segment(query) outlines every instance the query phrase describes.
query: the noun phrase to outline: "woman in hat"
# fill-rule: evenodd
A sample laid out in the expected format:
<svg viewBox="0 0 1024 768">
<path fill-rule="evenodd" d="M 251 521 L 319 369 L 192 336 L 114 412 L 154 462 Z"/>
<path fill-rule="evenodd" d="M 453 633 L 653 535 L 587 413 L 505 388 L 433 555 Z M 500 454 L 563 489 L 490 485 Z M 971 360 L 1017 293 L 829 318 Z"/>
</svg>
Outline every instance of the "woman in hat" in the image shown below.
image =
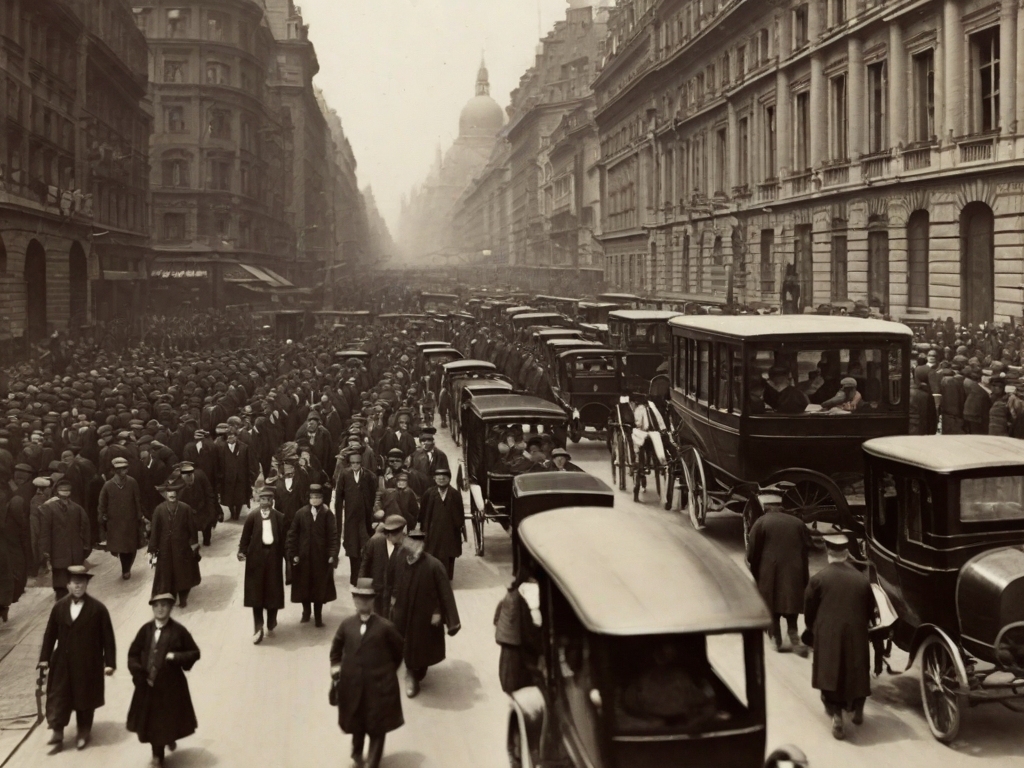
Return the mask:
<svg viewBox="0 0 1024 768">
<path fill-rule="evenodd" d="M 148 549 L 151 562 L 156 568 L 152 594 L 170 593 L 177 595 L 180 607 L 185 608 L 190 591 L 201 582 L 199 563 L 199 537 L 195 511 L 177 498 L 184 485 L 178 473 L 173 473 L 159 489 L 166 500 L 153 511 L 152 529 Z"/>
<path fill-rule="evenodd" d="M 52 581 L 56 600 L 68 595 L 68 568 L 73 565 L 82 565 L 91 552 L 89 522 L 85 510 L 70 499 L 72 485 L 67 478 L 62 477 L 55 482 L 55 496 L 40 507 L 41 512 L 39 545 L 42 562 L 52 568 Z"/>
<path fill-rule="evenodd" d="M 445 565 L 450 581 L 454 575 L 455 560 L 462 554 L 462 530 L 465 525 L 463 500 L 460 492 L 450 487 L 451 475 L 450 469 L 438 467 L 434 474 L 435 486 L 425 493 L 421 502 L 420 515 L 420 522 L 426 533 L 426 551 Z"/>
<path fill-rule="evenodd" d="M 270 636 L 277 624 L 277 613 L 285 606 L 284 573 L 284 562 L 287 531 L 284 527 L 284 516 L 272 506 L 274 496 L 273 489 L 261 484 L 256 489 L 258 510 L 247 515 L 244 523 L 237 556 L 239 561 L 245 562 L 244 605 L 253 609 L 254 629 L 253 644 L 259 644 L 264 639 L 264 609 L 266 612 L 266 634 Z"/>
<path fill-rule="evenodd" d="M 360 578 L 351 589 L 357 614 L 343 620 L 334 637 L 330 651 L 331 673 L 334 680 L 339 723 L 342 732 L 352 735 L 352 757 L 356 764 L 369 768 L 378 768 L 383 752 L 386 733 L 399 729 L 404 723 L 397 674 L 403 656 L 403 639 L 391 622 L 374 612 L 375 591 L 372 578 Z M 364 763 L 363 755 L 366 735 L 369 735 L 369 753 Z"/>
<path fill-rule="evenodd" d="M 152 748 L 152 766 L 162 766 L 166 749 L 175 750 L 177 741 L 196 732 L 197 722 L 185 674 L 200 659 L 200 651 L 188 630 L 170 617 L 176 599 L 172 593 L 156 594 L 150 601 L 153 610 L 154 620 L 146 623 L 138 632 L 129 649 L 128 666 L 135 688 L 127 718 L 127 729 L 137 734 L 141 743 L 149 743 Z"/>
</svg>

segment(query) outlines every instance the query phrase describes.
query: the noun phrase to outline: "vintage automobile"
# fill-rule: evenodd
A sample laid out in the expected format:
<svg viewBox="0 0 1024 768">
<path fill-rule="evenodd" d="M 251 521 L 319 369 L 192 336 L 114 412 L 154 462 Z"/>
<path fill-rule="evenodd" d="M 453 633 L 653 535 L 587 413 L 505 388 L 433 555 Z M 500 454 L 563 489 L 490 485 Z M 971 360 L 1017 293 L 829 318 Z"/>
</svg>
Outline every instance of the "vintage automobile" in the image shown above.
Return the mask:
<svg viewBox="0 0 1024 768">
<path fill-rule="evenodd" d="M 536 355 L 543 355 L 546 348 L 545 345 L 548 340 L 561 339 L 582 340 L 583 336 L 581 331 L 576 329 L 544 327 L 539 327 L 531 332 L 531 340 L 533 348 Z"/>
<path fill-rule="evenodd" d="M 885 591 L 898 617 L 893 627 L 893 642 L 910 654 L 908 668 L 921 657 L 921 698 L 932 736 L 946 744 L 957 737 L 967 708 L 984 703 L 999 703 L 1017 712 L 1024 712 L 1024 442 L 1013 438 L 982 435 L 957 436 L 897 436 L 872 439 L 863 444 L 866 470 L 867 550 L 872 578 Z"/>
<path fill-rule="evenodd" d="M 548 471 L 523 474 L 514 478 L 510 511 L 513 563 L 513 573 L 518 573 L 518 526 L 527 518 L 539 513 L 566 507 L 614 507 L 615 491 L 600 479 L 588 473 L 571 471 L 558 472 Z"/>
<path fill-rule="evenodd" d="M 557 367 L 558 356 L 564 352 L 576 349 L 592 349 L 605 348 L 603 344 L 592 340 L 562 339 L 550 339 L 545 341 L 543 351 L 537 355 L 538 362 L 549 370 L 554 371 Z"/>
<path fill-rule="evenodd" d="M 685 527 L 648 517 L 625 517 L 620 510 L 572 506 L 529 517 L 519 525 L 520 576 L 534 578 L 540 606 L 531 612 L 532 630 L 540 647 L 523 649 L 536 684 L 512 692 L 506 743 L 512 768 L 564 765 L 591 768 L 760 767 L 765 759 L 766 708 L 763 634 L 771 618 L 752 580 L 717 547 Z M 769 756 L 769 765 L 781 759 L 806 766 L 806 758 L 791 746 Z"/>
<path fill-rule="evenodd" d="M 569 438 L 575 443 L 585 436 L 605 440 L 614 409 L 624 391 L 624 382 L 622 354 L 612 349 L 599 347 L 587 347 L 567 350 L 558 354 L 554 368 L 551 390 L 556 402 L 563 407 L 570 416 Z M 596 431 L 588 434 L 588 427 Z"/>
<path fill-rule="evenodd" d="M 600 324 L 607 325 L 609 313 L 613 310 L 622 308 L 622 305 L 617 303 L 596 301 L 598 302 L 582 301 L 577 305 L 576 316 L 581 323 L 590 324 Z"/>
<path fill-rule="evenodd" d="M 662 369 L 671 354 L 671 334 L 667 321 L 681 313 L 662 310 L 633 310 L 623 309 L 609 312 L 609 346 L 627 353 L 626 366 L 626 385 L 629 392 L 646 393 L 651 392 L 652 382 L 663 373 Z"/>
<path fill-rule="evenodd" d="M 639 309 L 644 308 L 647 302 L 642 298 L 634 294 L 618 293 L 605 293 L 597 295 L 597 301 L 600 303 L 615 304 L 618 308 L 629 309 Z"/>
<path fill-rule="evenodd" d="M 449 428 L 454 442 L 458 447 L 462 441 L 461 425 L 462 421 L 461 416 L 462 410 L 471 398 L 483 395 L 512 393 L 515 387 L 505 376 L 499 378 L 481 378 L 463 377 L 453 382 L 451 390 L 451 404 L 449 418 Z"/>
<path fill-rule="evenodd" d="M 526 330 L 533 326 L 557 327 L 570 328 L 574 325 L 569 318 L 557 313 L 535 312 L 515 314 L 511 319 L 512 330 L 521 337 Z M 521 343 L 529 339 L 518 338 Z"/>
<path fill-rule="evenodd" d="M 441 390 L 442 366 L 447 363 L 464 358 L 462 353 L 451 347 L 433 347 L 425 349 L 420 352 L 420 358 L 422 362 L 422 367 L 419 373 L 424 380 L 424 384 L 438 397 Z"/>
<path fill-rule="evenodd" d="M 672 318 L 671 403 L 678 417 L 679 473 L 670 477 L 666 506 L 671 507 L 674 482 L 678 476 L 683 505 L 696 527 L 704 527 L 708 511 L 753 509 L 746 504 L 750 489 L 783 481 L 791 483 L 783 504 L 807 522 L 821 521 L 856 528 L 849 501 L 863 499 L 863 442 L 869 438 L 903 434 L 908 431 L 911 331 L 899 323 L 843 317 L 797 316 L 686 316 Z M 841 388 L 843 379 L 855 381 L 855 391 Z M 754 521 L 744 516 L 745 532 Z"/>
<path fill-rule="evenodd" d="M 539 295 L 534 298 L 533 303 L 540 311 L 553 311 L 571 317 L 575 316 L 580 300 L 575 298 L 546 295 Z"/>
<path fill-rule="evenodd" d="M 443 312 L 454 311 L 459 308 L 460 300 L 459 296 L 454 294 L 430 293 L 425 292 L 420 294 L 420 304 L 422 311 L 426 312 L 431 311 L 436 311 Z"/>
<path fill-rule="evenodd" d="M 509 463 L 502 460 L 497 446 L 507 435 L 530 430 L 550 433 L 558 444 L 563 446 L 568 419 L 562 408 L 555 404 L 530 395 L 512 394 L 496 394 L 472 397 L 461 412 L 462 444 L 463 452 L 457 476 L 460 489 L 470 491 L 470 507 L 468 517 L 471 521 L 476 555 L 484 556 L 484 522 L 491 520 L 499 521 L 506 529 L 509 525 L 513 475 Z"/>
</svg>

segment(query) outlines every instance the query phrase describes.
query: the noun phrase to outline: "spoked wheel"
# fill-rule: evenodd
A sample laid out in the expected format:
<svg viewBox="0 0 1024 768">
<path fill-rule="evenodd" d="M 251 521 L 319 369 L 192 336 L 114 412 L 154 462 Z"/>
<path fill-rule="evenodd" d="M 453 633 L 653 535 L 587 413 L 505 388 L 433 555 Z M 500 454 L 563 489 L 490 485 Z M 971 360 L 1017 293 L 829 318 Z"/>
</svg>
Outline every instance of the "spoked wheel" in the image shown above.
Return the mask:
<svg viewBox="0 0 1024 768">
<path fill-rule="evenodd" d="M 628 459 L 627 447 L 625 437 L 622 430 L 618 429 L 615 433 L 613 444 L 612 462 L 613 478 L 618 480 L 618 486 L 620 490 L 626 490 L 627 463 Z"/>
<path fill-rule="evenodd" d="M 523 764 L 523 747 L 521 733 L 519 728 L 514 725 L 509 728 L 508 745 L 507 744 L 510 768 L 522 768 Z"/>
<path fill-rule="evenodd" d="M 777 479 L 791 482 L 792 486 L 783 495 L 783 507 L 806 523 L 818 521 L 835 523 L 846 528 L 850 517 L 849 507 L 839 487 L 827 476 L 805 471 L 786 474 L 781 472 Z"/>
<path fill-rule="evenodd" d="M 683 475 L 680 487 L 681 499 L 686 506 L 686 510 L 695 529 L 700 530 L 706 526 L 706 519 L 708 504 L 708 494 L 706 477 L 702 459 L 696 447 L 691 445 L 683 448 L 681 465 L 683 470 Z"/>
<path fill-rule="evenodd" d="M 968 683 L 963 677 L 948 645 L 940 636 L 932 635 L 924 641 L 920 653 L 922 662 L 921 681 L 922 703 L 931 732 L 938 741 L 948 744 L 955 739 L 962 724 L 962 714 L 967 705 Z"/>
<path fill-rule="evenodd" d="M 485 518 L 483 510 L 477 509 L 474 502 L 471 506 L 472 527 L 475 551 L 476 556 L 483 557 L 485 553 L 484 534 L 484 526 Z"/>
</svg>

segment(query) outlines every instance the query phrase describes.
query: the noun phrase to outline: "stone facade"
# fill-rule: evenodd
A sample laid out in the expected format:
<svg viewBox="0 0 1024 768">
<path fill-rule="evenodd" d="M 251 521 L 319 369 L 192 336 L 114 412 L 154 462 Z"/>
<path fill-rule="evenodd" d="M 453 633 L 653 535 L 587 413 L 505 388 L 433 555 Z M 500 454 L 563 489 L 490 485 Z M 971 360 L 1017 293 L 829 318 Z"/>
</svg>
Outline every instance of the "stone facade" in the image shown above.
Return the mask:
<svg viewBox="0 0 1024 768">
<path fill-rule="evenodd" d="M 131 314 L 138 304 L 148 238 L 148 144 L 152 121 L 146 98 L 146 42 L 134 23 L 128 0 L 6 0 L 0 7 L 0 79 L 4 84 L 3 103 L 6 122 L 0 133 L 0 344 L 5 358 L 23 348 L 23 341 L 39 341 L 55 330 L 78 333 L 85 325 Z"/>
<path fill-rule="evenodd" d="M 663 300 L 725 302 L 779 304 L 784 275 L 795 273 L 802 309 L 865 303 L 898 318 L 952 317 L 971 323 L 1022 316 L 1021 164 L 1024 159 L 1024 86 L 1017 77 L 1019 29 L 1024 20 L 1015 2 L 824 0 L 759 3 L 742 0 L 620 0 L 609 24 L 609 59 L 594 85 L 602 153 L 604 236 L 607 280 L 617 288 L 648 293 Z"/>
</svg>

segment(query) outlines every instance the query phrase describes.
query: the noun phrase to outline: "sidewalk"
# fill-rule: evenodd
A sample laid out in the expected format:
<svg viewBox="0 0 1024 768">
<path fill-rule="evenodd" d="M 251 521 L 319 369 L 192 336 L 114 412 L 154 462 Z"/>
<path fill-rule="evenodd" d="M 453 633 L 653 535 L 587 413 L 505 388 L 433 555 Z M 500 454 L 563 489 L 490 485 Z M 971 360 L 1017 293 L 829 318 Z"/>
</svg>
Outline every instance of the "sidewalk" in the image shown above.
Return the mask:
<svg viewBox="0 0 1024 768">
<path fill-rule="evenodd" d="M 11 606 L 8 624 L 0 624 L 0 720 L 0 768 L 6 763 L 31 731 L 36 727 L 37 709 L 35 697 L 37 674 L 36 668 L 42 640 L 49 614 L 54 602 L 50 578 L 46 576 L 31 580 L 30 585 L 17 603 Z M 86 563 L 91 573 L 103 576 L 114 570 L 120 572 L 118 560 L 102 551 L 94 551 Z"/>
</svg>

